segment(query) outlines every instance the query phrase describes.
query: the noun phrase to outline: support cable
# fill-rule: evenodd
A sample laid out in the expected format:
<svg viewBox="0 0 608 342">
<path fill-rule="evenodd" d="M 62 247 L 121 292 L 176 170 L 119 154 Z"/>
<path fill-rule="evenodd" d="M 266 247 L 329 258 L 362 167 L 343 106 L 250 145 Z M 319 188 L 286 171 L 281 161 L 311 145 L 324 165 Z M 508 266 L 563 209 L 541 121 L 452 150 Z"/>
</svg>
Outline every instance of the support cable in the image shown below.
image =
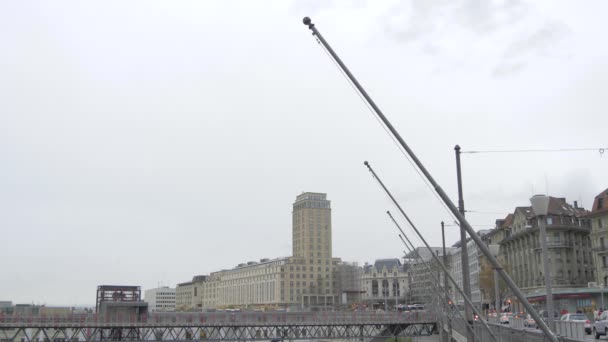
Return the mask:
<svg viewBox="0 0 608 342">
<path fill-rule="evenodd" d="M 455 220 L 456 218 L 434 190 L 425 177 L 415 165 L 406 152 L 401 146 L 394 136 L 375 113 L 373 108 L 356 86 L 334 58 L 333 59 L 331 53 L 318 37 L 316 37 L 319 44 L 328 57 L 333 63 L 340 73 L 358 96 L 368 110 L 369 114 L 377 121 L 399 151 L 406 159 L 425 185 L 435 197 L 442 206 L 445 212 Z"/>
<path fill-rule="evenodd" d="M 449 273 L 449 272 L 445 266 L 433 252 L 430 246 L 407 215 L 396 201 L 388 189 L 384 185 L 374 172 L 370 165 L 366 161 L 366 165 L 374 177 L 384 190 L 384 191 L 391 199 L 397 208 L 407 221 L 412 229 L 418 236 L 429 251 L 436 263 L 441 267 L 445 274 L 452 283 L 457 291 L 462 295 L 465 302 L 470 305 L 475 314 L 481 318 L 482 316 L 480 312 L 476 309 L 468 296 L 464 292 Z M 482 323 L 494 341 L 497 341 L 495 336 L 485 321 L 481 320 Z M 403 235 L 406 236 L 404 232 L 388 212 L 387 212 Z M 471 331 L 474 332 L 471 325 Z M 468 320 L 464 321 L 468 324 Z"/>
<path fill-rule="evenodd" d="M 391 214 L 390 211 L 386 211 L 388 215 L 401 233 L 399 237 L 408 250 L 412 254 L 419 259 L 422 264 L 424 264 L 427 270 L 433 279 L 434 282 L 430 282 L 434 287 L 439 295 L 442 293 L 437 290 L 438 286 L 441 289 L 438 284 L 440 284 L 440 280 L 436 278 L 433 271 L 431 270 L 429 265 L 424 260 L 414 246 L 402 229 Z M 450 297 L 448 289 L 442 289 L 447 301 L 451 301 L 455 303 Z M 468 324 L 468 323 L 461 311 L 456 310 L 465 323 Z M 454 318 L 453 310 L 445 310 L 450 313 L 452 318 Z M 473 331 L 475 338 L 479 340 L 479 339 Z M 404 236 L 407 242 L 404 240 Z M 461 295 L 465 295 L 462 292 Z M 446 304 L 447 302 L 443 303 Z"/>
<path fill-rule="evenodd" d="M 399 237 L 409 251 L 408 253 L 418 257 L 418 260 L 427 267 L 427 271 L 433 276 L 433 280 L 432 284 L 439 297 L 441 297 L 441 293 L 437 290 L 438 286 L 434 283 L 441 283 L 434 275 L 432 271 L 426 262 L 422 258 L 414 247 L 410 248 L 403 238 L 401 234 L 399 234 Z M 452 310 L 449 305 L 450 300 L 453 303 L 452 299 L 449 296 L 449 291 L 446 289 L 442 289 L 446 297 L 444 304 L 445 310 L 449 315 L 448 319 L 454 320 L 455 316 Z M 468 324 L 464 316 L 460 310 L 456 310 L 463 321 Z M 451 328 L 451 322 L 448 322 L 448 326 Z M 390 213 L 387 210 L 387 212 L 390 217 Z M 450 335 L 451 334 L 451 330 L 449 330 Z"/>
</svg>

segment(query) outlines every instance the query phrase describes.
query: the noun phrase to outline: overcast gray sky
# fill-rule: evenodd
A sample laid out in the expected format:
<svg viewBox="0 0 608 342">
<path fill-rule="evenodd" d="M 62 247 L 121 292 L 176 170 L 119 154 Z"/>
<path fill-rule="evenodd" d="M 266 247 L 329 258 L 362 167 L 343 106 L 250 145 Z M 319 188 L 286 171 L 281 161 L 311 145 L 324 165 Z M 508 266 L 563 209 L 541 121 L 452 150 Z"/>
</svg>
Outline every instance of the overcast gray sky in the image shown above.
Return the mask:
<svg viewBox="0 0 608 342">
<path fill-rule="evenodd" d="M 141 285 L 144 289 L 187 281 L 195 275 L 233 267 L 240 262 L 291 255 L 291 205 L 301 191 L 326 192 L 332 203 L 334 256 L 361 263 L 379 258 L 400 257 L 404 248 L 384 211 L 394 209 L 362 163 L 368 159 L 433 245 L 440 245 L 440 221 L 452 220 L 300 20 L 308 14 L 442 186 L 455 199 L 454 144 L 466 150 L 608 147 L 608 45 L 605 1 L 358 1 L 107 1 L 89 2 L 3 1 L 0 8 L 0 300 L 55 305 L 93 304 L 97 284 Z M 468 214 L 478 229 L 487 228 L 517 206 L 528 205 L 531 194 L 545 192 L 590 207 L 593 197 L 608 186 L 608 152 L 462 155 L 466 209 L 503 214 Z M 447 235 L 449 245 L 457 241 L 458 231 L 450 226 Z"/>
</svg>

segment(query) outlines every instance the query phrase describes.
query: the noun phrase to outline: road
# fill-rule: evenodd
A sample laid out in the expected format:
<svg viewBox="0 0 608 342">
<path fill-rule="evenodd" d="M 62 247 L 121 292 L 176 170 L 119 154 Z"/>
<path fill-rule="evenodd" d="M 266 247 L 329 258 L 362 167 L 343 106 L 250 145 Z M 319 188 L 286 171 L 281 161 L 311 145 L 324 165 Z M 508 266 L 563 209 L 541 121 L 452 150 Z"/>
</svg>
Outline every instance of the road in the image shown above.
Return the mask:
<svg viewBox="0 0 608 342">
<path fill-rule="evenodd" d="M 595 335 L 591 334 L 589 335 L 585 335 L 585 341 L 598 341 L 595 339 Z M 537 329 L 533 329 L 525 328 L 523 330 L 533 331 L 538 332 L 540 333 L 541 331 Z M 600 340 L 607 340 L 608 342 L 608 338 L 606 336 L 602 336 L 601 335 Z"/>
</svg>

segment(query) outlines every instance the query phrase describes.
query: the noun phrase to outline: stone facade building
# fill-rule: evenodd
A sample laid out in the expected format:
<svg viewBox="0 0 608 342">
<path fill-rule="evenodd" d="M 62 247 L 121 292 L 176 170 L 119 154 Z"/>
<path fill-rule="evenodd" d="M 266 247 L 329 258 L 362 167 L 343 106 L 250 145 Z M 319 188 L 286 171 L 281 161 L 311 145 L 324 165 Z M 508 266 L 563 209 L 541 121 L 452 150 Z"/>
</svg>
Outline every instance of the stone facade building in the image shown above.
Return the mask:
<svg viewBox="0 0 608 342">
<path fill-rule="evenodd" d="M 577 288 L 586 288 L 595 278 L 590 236 L 591 228 L 586 209 L 579 208 L 576 202 L 572 205 L 566 202 L 565 198 L 550 197 L 547 217 L 543 218 L 546 229 L 548 254 L 548 259 L 551 275 L 552 287 L 555 293 L 567 292 Z M 499 257 L 512 279 L 533 304 L 540 309 L 544 308 L 546 301 L 543 293 L 545 286 L 542 247 L 539 235 L 539 219 L 530 206 L 516 208 L 512 215 L 508 216 L 502 224 L 503 239 L 499 241 L 500 247 Z M 554 303 L 556 310 L 572 308 L 573 304 L 566 295 L 554 295 Z M 510 310 L 522 310 L 521 304 L 513 298 L 513 306 Z"/>
<path fill-rule="evenodd" d="M 402 265 L 397 257 L 392 259 L 377 259 L 373 265 L 366 264 L 363 268 L 363 273 L 361 277 L 361 286 L 363 293 L 362 300 L 368 304 L 380 308 L 396 306 L 398 304 L 405 304 L 409 291 L 409 282 L 408 265 Z"/>
<path fill-rule="evenodd" d="M 595 268 L 595 285 L 604 287 L 608 286 L 608 188 L 596 196 L 594 200 L 592 209 L 588 217 L 591 222 L 591 238 Z"/>
<path fill-rule="evenodd" d="M 336 303 L 336 284 L 334 280 L 334 268 L 340 260 L 332 258 L 332 233 L 330 201 L 326 199 L 326 194 L 306 192 L 299 195 L 293 205 L 292 220 L 293 227 L 292 234 L 293 258 L 297 268 L 299 265 L 300 271 L 296 271 L 296 275 L 300 275 L 300 286 L 296 285 L 296 290 L 293 296 L 296 303 L 302 303 L 303 307 L 332 306 Z M 292 296 L 290 292 L 290 301 Z"/>
<path fill-rule="evenodd" d="M 584 216 L 588 213 L 583 209 L 569 204 L 563 198 L 550 197 L 548 214 L 545 220 L 547 236 L 547 242 L 552 281 L 552 287 L 586 287 L 588 283 L 594 279 L 594 271 L 591 253 L 590 227 L 589 220 Z M 519 287 L 525 290 L 544 286 L 543 267 L 537 217 L 531 207 L 517 207 L 514 212 L 509 236 L 500 242 L 505 259 L 510 266 L 512 278 Z"/>
<path fill-rule="evenodd" d="M 331 207 L 326 194 L 307 192 L 297 196 L 293 204 L 292 221 L 292 236 L 293 256 L 279 259 L 263 259 L 240 264 L 232 269 L 214 272 L 207 276 L 197 276 L 190 282 L 179 284 L 176 290 L 176 305 L 178 310 L 203 310 L 212 308 L 275 307 L 288 307 L 292 306 L 314 308 L 332 307 L 337 305 L 341 289 L 339 271 L 346 267 L 339 267 L 341 259 L 332 257 L 332 240 Z"/>
</svg>

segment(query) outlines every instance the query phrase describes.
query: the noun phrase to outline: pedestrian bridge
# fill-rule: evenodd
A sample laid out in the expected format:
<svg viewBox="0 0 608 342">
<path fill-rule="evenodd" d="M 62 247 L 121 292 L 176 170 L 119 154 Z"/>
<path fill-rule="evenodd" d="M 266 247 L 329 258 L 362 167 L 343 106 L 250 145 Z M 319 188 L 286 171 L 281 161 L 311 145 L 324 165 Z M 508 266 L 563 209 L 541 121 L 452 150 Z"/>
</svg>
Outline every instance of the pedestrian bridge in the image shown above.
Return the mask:
<svg viewBox="0 0 608 342">
<path fill-rule="evenodd" d="M 167 341 L 200 340 L 214 341 L 277 340 L 345 339 L 425 335 L 429 335 L 437 331 L 436 318 L 433 313 L 421 311 L 415 312 L 378 312 L 357 311 L 353 312 L 224 312 L 202 313 L 157 313 L 139 317 L 131 316 L 103 317 L 95 315 L 41 316 L 0 316 L 0 341 L 39 342 L 114 341 L 120 340 L 131 341 Z"/>
</svg>

